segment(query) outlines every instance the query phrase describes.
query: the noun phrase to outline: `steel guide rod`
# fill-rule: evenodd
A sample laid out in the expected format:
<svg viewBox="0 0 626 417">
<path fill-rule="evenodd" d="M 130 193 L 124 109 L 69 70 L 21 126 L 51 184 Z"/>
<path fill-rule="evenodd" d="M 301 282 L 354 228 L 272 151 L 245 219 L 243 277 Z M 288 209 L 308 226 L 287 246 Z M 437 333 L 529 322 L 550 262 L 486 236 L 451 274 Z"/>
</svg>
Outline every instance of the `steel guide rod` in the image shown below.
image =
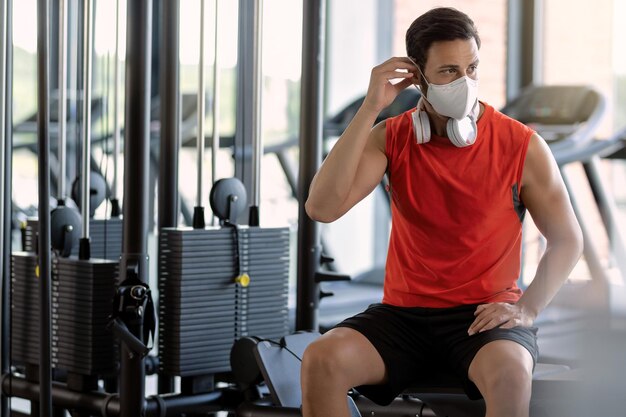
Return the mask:
<svg viewBox="0 0 626 417">
<path fill-rule="evenodd" d="M 196 182 L 196 205 L 193 212 L 193 229 L 204 229 L 205 224 L 204 217 L 204 206 L 201 204 L 204 196 L 204 146 L 205 142 L 204 127 L 206 88 L 206 82 L 204 76 L 204 47 L 205 39 L 204 22 L 205 18 L 204 13 L 204 6 L 205 0 L 200 0 L 200 57 L 198 61 L 198 89 L 196 106 L 197 114 L 196 156 L 196 163 L 198 167 Z"/>
<path fill-rule="evenodd" d="M 2 11 L 3 24 L 4 53 L 2 53 L 4 75 L 1 82 L 4 87 L 4 92 L 0 98 L 4 106 L 0 105 L 0 110 L 5 121 L 3 129 L 0 133 L 2 140 L 2 153 L 3 151 L 2 170 L 3 180 L 0 186 L 5 197 L 0 220 L 4 231 L 12 229 L 12 201 L 11 197 L 12 183 L 12 96 L 13 92 L 12 83 L 13 76 L 12 31 L 13 22 L 12 17 L 12 10 L 13 4 L 12 0 L 2 1 L 4 7 Z M 12 237 L 11 233 L 2 233 L 0 237 L 2 242 L 0 278 L 2 298 L 0 304 L 2 333 L 1 338 L 1 372 L 6 373 L 10 371 L 10 336 L 11 326 L 10 291 L 11 255 Z M 4 394 L 0 394 L 0 415 L 9 415 L 9 402 Z"/>
<path fill-rule="evenodd" d="M 197 110 L 197 134 L 196 138 L 197 152 L 197 179 L 196 204 L 194 208 L 193 221 L 193 229 L 204 229 L 205 225 L 205 221 L 203 201 L 204 193 L 204 161 L 205 133 L 204 129 L 206 88 L 205 75 L 205 53 L 204 49 L 205 41 L 205 0 L 200 0 L 200 43 L 199 52 L 198 75 Z"/>
<path fill-rule="evenodd" d="M 91 150 L 91 82 L 92 78 L 93 42 L 92 12 L 93 0 L 84 0 L 83 11 L 83 34 L 84 38 L 83 49 L 83 136 L 82 159 L 81 191 L 82 235 L 80 242 L 79 253 L 79 259 L 90 259 L 90 232 L 89 228 L 90 224 L 90 196 Z"/>
<path fill-rule="evenodd" d="M 162 12 L 161 48 L 160 89 L 160 119 L 161 125 L 160 138 L 158 194 L 158 224 L 159 234 L 162 227 L 177 227 L 179 214 L 178 169 L 178 162 L 180 135 L 180 104 L 179 67 L 180 7 L 179 0 L 161 0 L 160 4 Z M 164 373 L 158 373 L 158 390 L 159 394 L 172 392 L 174 388 L 174 378 Z M 161 259 L 161 246 L 159 245 L 157 256 Z"/>
<path fill-rule="evenodd" d="M 114 86 L 113 95 L 113 113 L 114 133 L 113 156 L 113 180 L 111 192 L 111 197 L 112 207 L 111 211 L 112 217 L 119 217 L 120 213 L 119 200 L 119 162 L 120 152 L 121 130 L 119 112 L 121 97 L 119 93 L 119 68 L 120 64 L 119 43 L 119 31 L 120 33 L 119 22 L 120 18 L 119 13 L 119 4 L 120 0 L 116 0 L 115 7 L 115 44 L 114 63 L 113 82 Z"/>
<path fill-rule="evenodd" d="M 254 27 L 252 67 L 253 76 L 252 89 L 252 149 L 253 153 L 252 162 L 252 168 L 253 178 L 251 198 L 252 204 L 250 208 L 249 223 L 252 226 L 258 226 L 260 221 L 259 206 L 260 208 L 260 186 L 261 162 L 263 155 L 262 132 L 262 56 L 262 28 L 263 0 L 252 1 Z"/>
<path fill-rule="evenodd" d="M 199 66 L 198 71 L 199 83 L 197 99 L 197 164 L 198 168 L 197 175 L 197 184 L 196 207 L 203 207 L 202 203 L 204 194 L 204 159 L 205 133 L 204 129 L 206 90 L 205 71 L 205 0 L 200 0 L 200 36 L 199 59 Z"/>
<path fill-rule="evenodd" d="M 158 217 L 159 228 L 176 226 L 178 222 L 179 210 L 178 175 L 178 162 L 180 135 L 180 100 L 179 71 L 180 5 L 179 0 L 161 0 L 161 7 L 163 19 L 163 28 L 161 32 L 161 64 L 160 118 L 161 124 L 160 139 L 158 195 L 159 200 Z"/>
<path fill-rule="evenodd" d="M 60 203 L 65 201 L 66 195 L 66 149 L 67 93 L 67 5 L 66 0 L 59 0 L 59 41 L 58 45 L 59 51 L 58 97 L 59 102 L 58 119 L 58 159 L 59 166 L 58 189 L 58 199 Z"/>
<path fill-rule="evenodd" d="M 76 152 L 78 152 L 77 145 L 80 141 L 80 117 L 79 98 L 80 90 L 79 86 L 80 56 L 80 44 L 85 41 L 82 37 L 82 32 L 79 26 L 80 20 L 81 3 L 77 0 L 65 0 L 69 1 L 68 6 L 67 34 L 68 54 L 68 110 L 69 116 L 68 133 L 68 137 L 73 139 L 67 144 L 68 152 L 72 157 L 77 157 Z M 75 178 L 77 175 L 78 165 L 74 160 L 72 164 L 68 164 L 68 178 Z"/>
<path fill-rule="evenodd" d="M 4 268 L 5 255 L 8 251 L 4 244 L 5 242 L 5 201 L 6 197 L 5 188 L 5 172 L 6 168 L 5 159 L 7 137 L 6 132 L 6 124 L 7 90 L 6 86 L 7 82 L 6 78 L 7 74 L 7 26 L 8 22 L 7 15 L 8 2 L 2 1 L 0 3 L 0 288 L 4 289 L 4 286 L 9 284 L 5 281 Z M 7 301 L 4 296 L 4 290 L 2 290 L 2 296 L 0 311 L 0 321 L 2 324 L 2 341 L 0 345 L 0 354 L 2 358 L 2 368 L 0 372 L 7 372 L 8 364 L 8 350 L 9 338 L 4 336 L 10 326 L 5 326 L 6 320 L 11 318 L 5 312 L 8 306 L 4 305 Z M 0 395 L 0 415 L 8 415 L 8 402 L 4 395 Z"/>
<path fill-rule="evenodd" d="M 52 405 L 51 386 L 52 380 L 51 357 L 51 263 L 50 208 L 49 200 L 50 192 L 49 154 L 50 150 L 49 135 L 49 103 L 50 99 L 49 86 L 49 19 L 50 13 L 48 0 L 38 0 L 37 7 L 37 64 L 38 84 L 37 88 L 38 106 L 37 116 L 38 172 L 38 199 L 39 235 L 38 268 L 37 274 L 39 283 L 39 334 L 39 380 L 40 384 L 39 397 L 39 408 L 41 415 L 48 416 L 52 415 Z"/>
<path fill-rule="evenodd" d="M 220 102 L 219 98 L 220 90 L 219 85 L 220 81 L 219 64 L 220 66 L 219 55 L 219 0 L 214 0 L 215 4 L 214 13 L 215 13 L 214 42 L 213 83 L 212 106 L 212 131 L 211 174 L 212 183 L 214 184 L 217 180 L 217 157 L 220 145 L 220 139 L 219 120 L 220 116 L 219 109 Z M 212 215 L 212 224 L 215 224 L 216 216 Z"/>
</svg>

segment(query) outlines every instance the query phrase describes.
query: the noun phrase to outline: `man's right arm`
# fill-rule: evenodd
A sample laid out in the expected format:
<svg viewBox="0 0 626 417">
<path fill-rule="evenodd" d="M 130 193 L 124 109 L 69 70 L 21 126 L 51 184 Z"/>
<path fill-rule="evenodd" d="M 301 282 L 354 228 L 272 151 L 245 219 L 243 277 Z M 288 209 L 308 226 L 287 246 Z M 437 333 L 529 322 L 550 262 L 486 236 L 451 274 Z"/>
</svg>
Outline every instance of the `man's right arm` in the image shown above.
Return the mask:
<svg viewBox="0 0 626 417">
<path fill-rule="evenodd" d="M 339 218 L 357 203 L 371 192 L 381 180 L 387 167 L 387 160 L 384 152 L 385 130 L 384 121 L 373 128 L 371 127 L 377 115 L 368 114 L 361 109 L 356 115 L 349 127 L 332 149 L 312 181 L 305 207 L 308 215 L 313 219 L 322 222 L 331 222 Z"/>
<path fill-rule="evenodd" d="M 367 94 L 363 104 L 327 157 L 312 181 L 305 207 L 308 215 L 315 220 L 323 222 L 331 222 L 339 218 L 374 189 L 381 180 L 387 167 L 387 159 L 385 153 L 385 123 L 382 122 L 371 128 L 380 112 L 394 100 L 398 93 L 411 84 L 413 76 L 412 72 L 398 72 L 399 69 L 412 71 L 414 67 L 407 58 L 392 58 L 373 69 Z M 388 80 L 403 78 L 398 84 L 391 84 Z"/>
</svg>

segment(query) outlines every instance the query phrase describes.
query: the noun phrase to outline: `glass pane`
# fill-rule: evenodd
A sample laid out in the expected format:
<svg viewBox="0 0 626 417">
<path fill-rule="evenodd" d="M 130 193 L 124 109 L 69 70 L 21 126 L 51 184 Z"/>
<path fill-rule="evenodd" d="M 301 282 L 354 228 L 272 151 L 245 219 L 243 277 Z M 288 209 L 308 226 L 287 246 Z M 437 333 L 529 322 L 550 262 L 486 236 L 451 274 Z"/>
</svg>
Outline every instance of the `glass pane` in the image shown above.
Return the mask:
<svg viewBox="0 0 626 417">
<path fill-rule="evenodd" d="M 263 76 L 261 117 L 262 123 L 262 138 L 265 154 L 261 166 L 261 202 L 260 213 L 262 226 L 297 226 L 298 204 L 289 181 L 297 177 L 298 157 L 297 151 L 300 114 L 300 85 L 302 54 L 302 0 L 265 0 L 263 4 L 262 67 Z"/>
<path fill-rule="evenodd" d="M 23 210 L 26 215 L 36 215 L 38 200 L 37 188 L 38 174 L 36 148 L 36 122 L 37 100 L 37 71 L 36 67 L 37 39 L 36 25 L 19 24 L 18 22 L 32 22 L 36 17 L 37 9 L 35 0 L 13 1 L 13 40 L 14 44 L 13 57 L 13 122 L 15 127 L 13 139 L 14 143 L 13 166 L 13 200 L 17 206 L 18 213 Z"/>
<path fill-rule="evenodd" d="M 626 16 L 626 2 L 619 0 L 614 0 L 613 25 L 613 51 L 615 86 L 616 101 L 615 112 L 615 120 L 614 127 L 617 129 L 622 129 L 626 127 L 626 55 L 625 51 L 626 41 L 626 25 L 623 24 Z"/>
<path fill-rule="evenodd" d="M 600 91 L 606 98 L 608 104 L 615 101 L 615 83 L 613 43 L 618 43 L 618 37 L 614 37 L 613 18 L 615 0 L 596 0 L 590 10 L 589 2 L 582 0 L 552 0 L 543 2 L 544 13 L 543 32 L 543 82 L 548 85 L 555 84 L 574 84 L 591 85 Z M 615 113 L 610 104 L 598 135 L 602 137 L 610 136 L 614 128 Z"/>
<path fill-rule="evenodd" d="M 207 224 L 211 224 L 211 215 L 208 200 L 210 185 L 216 179 L 232 177 L 234 170 L 230 147 L 235 130 L 235 103 L 236 97 L 238 1 L 219 1 L 218 16 L 218 45 L 217 66 L 219 87 L 217 101 L 219 108 L 219 121 L 220 149 L 216 158 L 216 178 L 212 178 L 212 162 L 211 147 L 213 123 L 215 56 L 215 36 L 216 24 L 215 1 L 205 1 L 204 28 L 205 35 L 204 52 L 205 111 L 204 124 L 205 148 L 203 162 L 203 173 L 204 191 L 201 204 L 205 207 L 205 217 Z M 198 134 L 197 111 L 197 95 L 199 91 L 199 84 L 201 0 L 181 0 L 180 5 L 180 89 L 182 97 L 181 112 L 181 138 L 182 146 L 179 156 L 179 190 L 183 204 L 192 212 L 197 200 L 197 174 L 198 170 L 196 140 Z"/>
</svg>

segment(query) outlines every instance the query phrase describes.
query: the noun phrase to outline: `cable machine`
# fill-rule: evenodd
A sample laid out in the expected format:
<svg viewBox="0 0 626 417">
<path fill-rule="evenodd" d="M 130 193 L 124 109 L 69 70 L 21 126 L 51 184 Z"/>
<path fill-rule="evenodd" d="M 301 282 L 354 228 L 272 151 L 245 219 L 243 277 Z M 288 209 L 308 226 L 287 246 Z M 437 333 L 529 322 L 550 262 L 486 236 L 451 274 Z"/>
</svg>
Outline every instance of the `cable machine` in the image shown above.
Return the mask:
<svg viewBox="0 0 626 417">
<path fill-rule="evenodd" d="M 122 238 L 122 223 L 119 217 L 119 202 L 117 195 L 119 147 L 120 137 L 119 120 L 114 114 L 114 146 L 113 159 L 114 171 L 112 192 L 107 196 L 108 186 L 104 177 L 100 174 L 91 152 L 91 141 L 85 141 L 86 123 L 90 123 L 89 134 L 91 138 L 91 115 L 95 108 L 101 109 L 108 108 L 108 97 L 93 98 L 91 93 L 92 89 L 90 81 L 89 90 L 85 90 L 84 80 L 81 90 L 84 94 L 80 99 L 82 106 L 80 124 L 83 130 L 81 174 L 76 177 L 71 187 L 71 200 L 75 203 L 75 207 L 67 199 L 66 177 L 67 179 L 67 137 L 76 130 L 76 126 L 72 125 L 68 133 L 67 124 L 67 80 L 68 76 L 67 59 L 68 40 L 67 35 L 68 19 L 67 0 L 59 0 L 58 85 L 58 109 L 57 116 L 58 144 L 57 207 L 51 212 L 52 244 L 54 248 L 60 247 L 61 255 L 65 257 L 72 253 L 76 254 L 80 251 L 78 234 L 82 226 L 90 236 L 90 256 L 106 259 L 118 260 L 121 252 Z M 38 219 L 32 218 L 27 221 L 23 231 L 24 251 L 36 251 L 37 243 Z M 96 210 L 108 196 L 111 201 L 111 218 L 95 218 Z M 87 33 L 85 24 L 81 35 L 83 42 L 83 56 L 93 50 L 94 28 L 95 22 L 92 15 L 91 30 L 91 46 L 86 48 Z M 74 207 L 87 211 L 88 215 L 82 222 Z M 116 106 L 119 101 L 118 87 L 113 90 L 113 101 Z M 91 76 L 92 69 L 82 71 L 81 76 Z M 83 68 L 88 62 L 91 68 L 92 63 L 83 58 Z M 88 96 L 91 106 L 87 107 L 84 101 Z M 74 108 L 72 101 L 76 99 L 73 93 L 70 103 Z M 109 113 L 105 111 L 101 117 L 106 117 Z M 72 66 L 72 74 L 76 72 Z M 88 110 L 90 118 L 86 118 Z M 115 105 L 114 113 L 118 111 Z M 89 196 L 88 201 L 83 196 Z M 86 16 L 83 12 L 83 21 Z"/>
<path fill-rule="evenodd" d="M 181 377 L 182 394 L 192 395 L 214 389 L 217 374 L 230 371 L 230 348 L 235 340 L 249 334 L 260 334 L 266 337 L 280 337 L 288 332 L 287 309 L 287 286 L 289 263 L 289 231 L 284 228 L 261 228 L 252 215 L 249 226 L 242 226 L 238 222 L 242 213 L 248 208 L 246 188 L 237 178 L 226 178 L 216 181 L 216 151 L 219 147 L 216 108 L 220 105 L 215 85 L 213 91 L 213 186 L 210 193 L 210 205 L 219 225 L 206 227 L 204 217 L 204 156 L 205 142 L 204 121 L 205 117 L 204 76 L 204 8 L 201 4 L 199 79 L 197 102 L 197 189 L 193 228 L 175 227 L 160 228 L 159 243 L 160 256 L 159 265 L 159 354 L 160 370 L 164 375 Z M 245 9 L 254 11 L 260 20 L 259 2 L 249 2 Z M 261 152 L 254 152 L 253 157 L 258 168 Z M 214 61 L 214 80 L 218 79 L 217 67 Z M 170 195 L 163 197 L 173 201 L 179 197 Z M 215 26 L 219 19 L 216 7 Z M 254 68 L 261 70 L 258 62 Z"/>
<path fill-rule="evenodd" d="M 228 178 L 217 181 L 216 158 L 219 142 L 218 57 L 216 52 L 213 77 L 212 180 L 210 203 L 218 225 L 196 224 L 194 228 L 177 228 L 178 198 L 176 183 L 164 181 L 164 211 L 160 237 L 159 273 L 160 301 L 160 327 L 159 356 L 147 361 L 154 320 L 148 266 L 148 156 L 150 133 L 150 80 L 152 5 L 151 0 L 127 1 L 126 100 L 124 136 L 133 139 L 125 141 L 123 243 L 120 262 L 94 258 L 91 235 L 93 227 L 91 134 L 91 80 L 94 1 L 84 0 L 82 159 L 83 171 L 73 193 L 83 212 L 80 222 L 64 220 L 57 231 L 48 221 L 49 207 L 42 206 L 37 224 L 39 243 L 35 246 L 33 233 L 29 252 L 14 253 L 14 300 L 31 309 L 14 309 L 12 344 L 16 343 L 13 358 L 20 371 L 22 363 L 32 362 L 25 375 L 5 369 L 0 384 L 3 393 L 32 401 L 31 415 L 51 415 L 52 410 L 71 410 L 79 416 L 165 416 L 233 409 L 242 399 L 234 388 L 216 389 L 215 385 L 230 369 L 230 349 L 235 339 L 252 333 L 276 339 L 288 333 L 287 295 L 290 245 L 288 228 L 260 228 L 259 210 L 260 192 L 258 179 L 262 155 L 260 102 L 254 104 L 254 135 L 244 141 L 253 144 L 254 187 L 251 208 L 247 203 L 246 188 L 236 179 Z M 162 167 L 176 167 L 179 118 L 178 73 L 177 34 L 167 56 L 175 62 L 163 63 L 175 75 L 161 84 L 171 100 L 162 106 L 164 148 L 175 151 L 162 153 Z M 255 72 L 254 99 L 260 101 L 260 2 L 242 0 L 241 13 L 252 11 L 256 21 L 253 67 Z M 42 185 L 39 201 L 48 202 L 49 193 L 47 156 L 49 115 L 40 110 L 41 165 Z M 162 375 L 161 395 L 145 398 L 146 367 L 157 364 Z M 99 392 L 100 381 L 114 374 L 119 360 L 119 392 Z M 198 139 L 200 152 L 204 152 L 204 96 L 198 93 Z M 40 0 L 39 34 L 48 34 L 48 1 Z M 171 376 L 182 377 L 182 393 L 174 393 L 167 387 Z M 48 50 L 39 52 L 40 78 L 45 81 Z M 163 10 L 174 10 L 173 16 L 178 19 L 178 2 L 163 1 Z M 40 91 L 41 110 L 50 105 L 46 87 Z M 78 247 L 78 257 L 71 256 L 79 227 L 82 232 Z M 161 170 L 161 178 L 177 178 L 176 170 Z M 39 320 L 43 327 L 34 333 L 26 324 Z M 239 224 L 241 214 L 248 208 L 249 225 Z M 198 199 L 200 208 L 204 191 L 200 173 Z M 51 229 L 59 236 L 59 246 L 49 240 Z M 63 179 L 57 194 L 64 201 L 65 184 Z M 168 28 L 178 30 L 179 23 L 170 18 Z M 117 200 L 119 190 L 114 179 L 112 197 Z M 48 304 L 36 298 L 39 293 L 50 299 Z M 52 247 L 57 257 L 44 259 Z M 248 45 L 240 46 L 243 55 L 251 51 Z M 59 28 L 63 29 L 64 15 L 61 11 Z M 60 97 L 59 106 L 65 106 L 66 98 Z M 116 123 L 114 135 L 118 137 L 120 129 Z M 117 139 L 113 154 L 118 155 Z M 250 115 L 238 114 L 239 120 Z M 63 121 L 58 128 L 65 132 Z M 62 108 L 60 120 L 65 118 Z"/>
</svg>

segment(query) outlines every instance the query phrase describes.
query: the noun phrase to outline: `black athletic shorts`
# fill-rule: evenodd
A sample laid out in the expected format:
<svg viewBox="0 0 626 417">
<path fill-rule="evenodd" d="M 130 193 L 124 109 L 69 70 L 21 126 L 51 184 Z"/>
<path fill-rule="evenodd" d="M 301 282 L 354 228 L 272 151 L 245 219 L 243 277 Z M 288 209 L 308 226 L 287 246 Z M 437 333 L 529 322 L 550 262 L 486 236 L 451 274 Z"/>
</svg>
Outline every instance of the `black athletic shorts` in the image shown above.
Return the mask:
<svg viewBox="0 0 626 417">
<path fill-rule="evenodd" d="M 483 345 L 495 340 L 510 340 L 518 343 L 528 350 L 536 364 L 538 352 L 535 327 L 518 327 L 511 329 L 496 328 L 469 336 L 467 332 L 475 318 L 474 313 L 478 305 L 467 305 L 450 308 L 397 307 L 384 304 L 373 304 L 365 311 L 340 323 L 335 327 L 347 327 L 358 331 L 366 337 L 378 351 L 386 366 L 388 380 L 385 384 L 356 387 L 357 391 L 380 405 L 386 405 L 412 384 L 428 382 L 429 378 L 434 378 L 443 369 L 449 370 L 458 376 L 468 397 L 472 399 L 483 398 L 478 389 L 468 378 L 469 367 L 475 355 Z"/>
</svg>

